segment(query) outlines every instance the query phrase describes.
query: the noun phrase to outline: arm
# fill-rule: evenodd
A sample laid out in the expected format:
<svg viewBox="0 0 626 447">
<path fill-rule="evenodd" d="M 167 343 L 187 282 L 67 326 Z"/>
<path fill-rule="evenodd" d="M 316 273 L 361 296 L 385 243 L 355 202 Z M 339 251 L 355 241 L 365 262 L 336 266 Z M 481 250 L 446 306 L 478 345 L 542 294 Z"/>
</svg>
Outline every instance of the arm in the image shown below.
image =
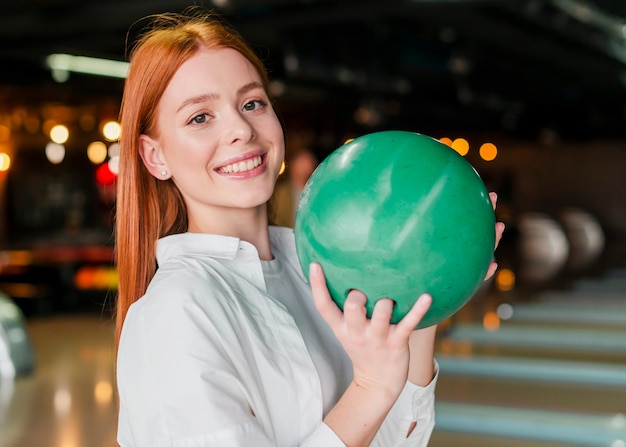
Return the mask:
<svg viewBox="0 0 626 447">
<path fill-rule="evenodd" d="M 356 290 L 350 292 L 342 312 L 331 299 L 326 286 L 322 270 L 319 264 L 313 263 L 311 267 L 310 275 L 315 305 L 331 327 L 353 363 L 354 378 L 345 393 L 326 417 L 324 421 L 342 440 L 348 446 L 365 446 L 369 445 L 406 384 L 409 373 L 410 356 L 409 340 L 415 328 L 430 306 L 431 298 L 427 295 L 421 296 L 412 309 L 397 325 L 389 324 L 393 304 L 392 300 L 378 300 L 370 320 L 366 318 L 365 306 L 366 298 L 364 294 Z M 431 368 L 433 362 L 431 357 L 430 362 Z"/>
</svg>

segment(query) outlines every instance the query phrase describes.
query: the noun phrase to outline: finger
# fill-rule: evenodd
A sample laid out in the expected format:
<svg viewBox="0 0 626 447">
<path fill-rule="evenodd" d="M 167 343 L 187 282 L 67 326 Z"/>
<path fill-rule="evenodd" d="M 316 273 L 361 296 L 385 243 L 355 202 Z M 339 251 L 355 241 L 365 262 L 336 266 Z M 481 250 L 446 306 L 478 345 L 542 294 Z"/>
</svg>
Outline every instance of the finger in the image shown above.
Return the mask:
<svg viewBox="0 0 626 447">
<path fill-rule="evenodd" d="M 395 303 L 392 299 L 382 298 L 377 301 L 371 316 L 370 328 L 372 335 L 376 337 L 386 338 L 389 332 L 390 326 L 390 321 Z"/>
<path fill-rule="evenodd" d="M 495 232 L 496 236 L 495 241 L 495 245 L 494 250 L 498 247 L 504 231 L 505 229 L 505 224 L 502 222 L 496 222 L 495 227 Z"/>
<path fill-rule="evenodd" d="M 332 299 L 328 291 L 323 271 L 321 265 L 317 263 L 311 263 L 309 267 L 309 278 L 315 306 L 326 322 L 334 329 L 340 324 L 343 318 L 341 310 Z"/>
<path fill-rule="evenodd" d="M 343 310 L 343 319 L 347 328 L 353 331 L 363 331 L 367 323 L 366 309 L 365 307 L 367 300 L 366 295 L 360 291 L 355 289 L 350 291 L 344 303 Z"/>
<path fill-rule="evenodd" d="M 396 326 L 396 330 L 403 336 L 408 337 L 415 329 L 429 309 L 432 302 L 432 298 L 430 294 L 422 294 L 418 299 L 411 309 Z"/>
<path fill-rule="evenodd" d="M 489 192 L 489 197 L 493 208 L 495 211 L 497 203 L 497 197 L 498 199 L 497 193 L 493 192 Z"/>
<path fill-rule="evenodd" d="M 498 266 L 499 265 L 495 262 L 491 262 L 488 269 L 487 273 L 485 277 L 485 280 L 487 280 L 493 276 L 497 270 Z"/>
</svg>

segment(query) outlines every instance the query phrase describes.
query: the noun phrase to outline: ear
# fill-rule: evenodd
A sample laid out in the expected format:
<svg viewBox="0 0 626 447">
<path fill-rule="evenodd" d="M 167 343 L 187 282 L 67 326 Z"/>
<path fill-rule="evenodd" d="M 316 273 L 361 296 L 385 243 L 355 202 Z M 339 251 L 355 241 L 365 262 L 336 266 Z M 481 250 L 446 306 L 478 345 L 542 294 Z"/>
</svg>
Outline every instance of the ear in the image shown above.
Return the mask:
<svg viewBox="0 0 626 447">
<path fill-rule="evenodd" d="M 166 180 L 171 177 L 160 146 L 158 142 L 152 138 L 144 134 L 141 134 L 139 140 L 139 153 L 145 166 L 152 176 L 160 180 Z"/>
</svg>

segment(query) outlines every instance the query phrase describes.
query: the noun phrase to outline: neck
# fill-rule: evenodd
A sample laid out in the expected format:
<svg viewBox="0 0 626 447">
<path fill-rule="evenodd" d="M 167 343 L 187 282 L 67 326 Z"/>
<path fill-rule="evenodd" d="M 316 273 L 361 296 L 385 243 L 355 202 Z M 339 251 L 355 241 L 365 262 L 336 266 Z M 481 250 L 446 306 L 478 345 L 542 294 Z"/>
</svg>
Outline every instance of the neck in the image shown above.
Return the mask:
<svg viewBox="0 0 626 447">
<path fill-rule="evenodd" d="M 273 259 L 270 246 L 268 225 L 267 206 L 263 206 L 252 209 L 229 210 L 229 213 L 221 213 L 200 218 L 196 216 L 189 215 L 189 224 L 188 231 L 198 233 L 207 233 L 235 237 L 251 244 L 255 246 L 261 259 L 265 260 L 269 260 Z"/>
</svg>

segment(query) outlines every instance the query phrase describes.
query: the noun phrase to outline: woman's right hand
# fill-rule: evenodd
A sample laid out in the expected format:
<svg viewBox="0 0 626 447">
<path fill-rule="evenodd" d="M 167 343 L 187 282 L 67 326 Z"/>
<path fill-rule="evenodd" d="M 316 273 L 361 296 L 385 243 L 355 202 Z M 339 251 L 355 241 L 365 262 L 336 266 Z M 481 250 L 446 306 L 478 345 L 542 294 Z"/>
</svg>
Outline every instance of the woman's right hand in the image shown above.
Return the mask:
<svg viewBox="0 0 626 447">
<path fill-rule="evenodd" d="M 354 381 L 357 386 L 374 391 L 388 393 L 397 397 L 407 382 L 409 363 L 409 339 L 412 333 L 429 308 L 432 300 L 428 294 L 423 294 L 401 321 L 396 324 L 389 324 L 394 303 L 391 299 L 381 299 L 377 301 L 370 319 L 367 319 L 365 306 L 367 298 L 360 290 L 352 290 L 347 297 L 342 311 L 332 299 L 328 290 L 321 266 L 317 263 L 311 263 L 309 276 L 314 300 L 317 309 L 336 335 L 352 362 L 354 371 Z"/>
</svg>

